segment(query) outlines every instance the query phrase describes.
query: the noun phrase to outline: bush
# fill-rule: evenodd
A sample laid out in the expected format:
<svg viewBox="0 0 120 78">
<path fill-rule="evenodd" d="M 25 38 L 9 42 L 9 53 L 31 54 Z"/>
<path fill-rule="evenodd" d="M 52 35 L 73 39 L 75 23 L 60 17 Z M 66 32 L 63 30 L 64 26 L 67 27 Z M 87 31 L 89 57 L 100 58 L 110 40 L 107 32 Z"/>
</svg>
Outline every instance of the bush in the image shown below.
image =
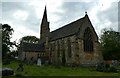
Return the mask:
<svg viewBox="0 0 120 78">
<path fill-rule="evenodd" d="M 3 65 L 7 65 L 11 63 L 9 62 L 12 60 L 8 59 L 4 59 L 2 62 Z"/>
<path fill-rule="evenodd" d="M 114 72 L 117 73 L 117 69 L 115 67 L 111 67 L 110 70 L 110 72 Z"/>
<path fill-rule="evenodd" d="M 104 63 L 100 63 L 99 65 L 98 63 L 96 70 L 102 72 L 104 71 Z"/>
</svg>

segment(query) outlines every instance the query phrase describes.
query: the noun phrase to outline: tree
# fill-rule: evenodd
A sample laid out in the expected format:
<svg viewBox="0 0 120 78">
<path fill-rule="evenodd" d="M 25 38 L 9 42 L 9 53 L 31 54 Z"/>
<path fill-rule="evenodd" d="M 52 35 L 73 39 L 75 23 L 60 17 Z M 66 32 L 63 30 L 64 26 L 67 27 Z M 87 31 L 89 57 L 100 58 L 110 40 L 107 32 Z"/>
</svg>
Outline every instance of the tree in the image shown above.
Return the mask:
<svg viewBox="0 0 120 78">
<path fill-rule="evenodd" d="M 104 59 L 110 59 L 108 60 L 112 59 L 110 60 L 115 59 L 120 59 L 120 52 L 119 54 L 120 50 L 120 32 L 113 31 L 111 28 L 110 30 L 104 29 L 103 33 L 102 34 L 100 39 L 101 45 L 101 51 L 102 49 Z"/>
<path fill-rule="evenodd" d="M 21 42 L 33 43 L 38 43 L 39 42 L 39 38 L 38 38 L 34 36 L 25 36 L 21 38 L 20 41 L 20 42 L 23 41 Z"/>
<path fill-rule="evenodd" d="M 4 57 L 9 51 L 10 53 L 10 46 L 11 48 L 13 44 L 14 45 L 15 44 L 10 41 L 11 37 L 12 38 L 13 31 L 14 32 L 13 28 L 11 28 L 11 26 L 7 24 L 3 24 L 2 27 L 2 57 Z"/>
</svg>

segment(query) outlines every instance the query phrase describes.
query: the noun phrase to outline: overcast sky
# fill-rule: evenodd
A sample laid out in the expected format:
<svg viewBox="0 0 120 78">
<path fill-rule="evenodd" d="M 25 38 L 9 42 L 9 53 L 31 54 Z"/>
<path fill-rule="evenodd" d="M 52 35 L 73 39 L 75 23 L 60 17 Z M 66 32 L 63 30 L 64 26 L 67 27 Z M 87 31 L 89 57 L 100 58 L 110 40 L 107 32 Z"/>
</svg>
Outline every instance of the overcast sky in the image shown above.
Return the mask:
<svg viewBox="0 0 120 78">
<path fill-rule="evenodd" d="M 9 24 L 14 30 L 12 41 L 17 40 L 18 40 L 24 36 L 28 35 L 37 36 L 39 39 L 40 33 L 39 35 L 40 29 L 41 19 L 42 19 L 45 6 L 46 4 L 47 8 L 47 11 L 48 19 L 50 23 L 50 31 L 52 31 L 65 25 L 80 18 L 84 17 L 85 13 L 86 10 L 91 21 L 93 26 L 94 26 L 95 30 L 100 37 L 101 30 L 104 28 L 112 28 L 117 31 L 118 31 L 118 1 L 120 0 L 86 0 L 86 3 L 85 0 L 65 0 L 67 1 L 61 0 L 40 0 L 2 0 L 0 3 L 0 15 L 2 15 L 2 20 L 0 17 L 0 23 L 5 24 Z"/>
</svg>

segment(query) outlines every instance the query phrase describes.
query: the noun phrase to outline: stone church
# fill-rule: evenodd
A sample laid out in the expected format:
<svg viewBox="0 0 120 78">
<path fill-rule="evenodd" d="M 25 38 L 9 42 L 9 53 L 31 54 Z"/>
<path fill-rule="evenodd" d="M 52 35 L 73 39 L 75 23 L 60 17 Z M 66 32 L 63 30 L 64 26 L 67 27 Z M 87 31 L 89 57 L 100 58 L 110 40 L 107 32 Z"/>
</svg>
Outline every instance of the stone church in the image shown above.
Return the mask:
<svg viewBox="0 0 120 78">
<path fill-rule="evenodd" d="M 44 64 L 46 62 L 44 61 L 49 61 L 49 63 L 53 64 L 60 63 L 64 65 L 70 64 L 85 65 L 90 64 L 94 64 L 102 62 L 102 55 L 99 48 L 100 46 L 98 39 L 98 37 L 92 24 L 86 12 L 85 16 L 64 26 L 55 30 L 51 32 L 50 33 L 49 22 L 47 18 L 47 13 L 46 6 L 45 8 L 41 24 L 40 39 L 39 43 L 31 43 L 21 42 L 19 50 L 18 58 L 23 61 L 25 59 L 29 60 L 32 58 L 35 62 L 39 56 Z"/>
</svg>

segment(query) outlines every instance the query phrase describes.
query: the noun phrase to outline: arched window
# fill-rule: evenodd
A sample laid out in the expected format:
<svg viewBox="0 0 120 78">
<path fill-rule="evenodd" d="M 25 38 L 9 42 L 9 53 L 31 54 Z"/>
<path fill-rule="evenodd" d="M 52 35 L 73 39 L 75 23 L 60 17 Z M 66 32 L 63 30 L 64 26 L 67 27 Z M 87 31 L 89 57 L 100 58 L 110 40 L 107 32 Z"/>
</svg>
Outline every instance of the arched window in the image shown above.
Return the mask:
<svg viewBox="0 0 120 78">
<path fill-rule="evenodd" d="M 68 40 L 68 57 L 70 58 L 72 56 L 71 47 L 71 42 L 69 38 L 68 38 L 67 42 Z"/>
<path fill-rule="evenodd" d="M 93 40 L 92 33 L 90 29 L 91 28 L 86 28 L 84 32 L 84 51 L 87 52 L 93 52 Z"/>
</svg>

